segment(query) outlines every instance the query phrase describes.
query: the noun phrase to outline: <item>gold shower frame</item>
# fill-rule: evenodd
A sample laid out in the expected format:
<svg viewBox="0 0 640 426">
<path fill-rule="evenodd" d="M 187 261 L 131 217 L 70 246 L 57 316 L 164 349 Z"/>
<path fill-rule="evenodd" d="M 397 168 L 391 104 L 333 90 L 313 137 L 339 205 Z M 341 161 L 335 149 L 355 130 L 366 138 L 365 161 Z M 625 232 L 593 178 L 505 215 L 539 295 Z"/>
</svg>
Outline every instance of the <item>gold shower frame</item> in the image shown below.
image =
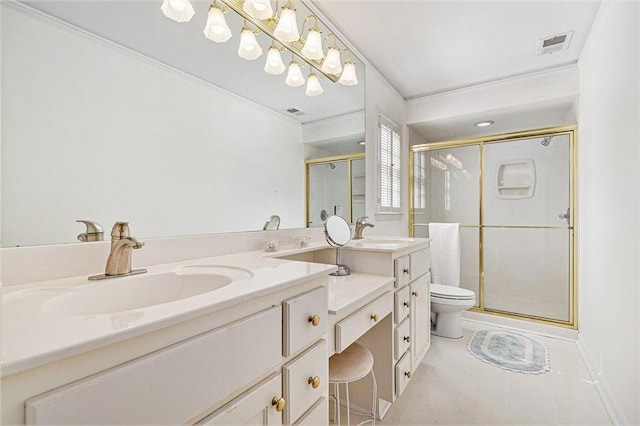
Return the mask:
<svg viewBox="0 0 640 426">
<path fill-rule="evenodd" d="M 414 237 L 414 153 L 434 150 L 438 149 L 478 145 L 480 149 L 479 188 L 479 221 L 481 225 L 471 225 L 461 224 L 461 227 L 472 228 L 479 228 L 479 288 L 478 307 L 472 307 L 471 311 L 551 325 L 574 329 L 578 329 L 577 278 L 577 215 L 576 211 L 577 203 L 577 125 L 554 127 L 465 139 L 414 145 L 409 147 L 409 235 Z M 484 146 L 488 144 L 527 139 L 534 137 L 554 136 L 563 134 L 569 135 L 570 147 L 569 177 L 570 193 L 569 201 L 570 205 L 569 228 L 570 232 L 569 251 L 569 320 L 565 321 L 494 309 L 484 308 L 484 195 L 483 191 L 484 183 L 483 171 L 484 163 Z M 520 226 L 516 228 L 557 229 L 562 227 L 538 226 Z M 502 226 L 499 228 L 508 228 L 511 226 Z"/>
<path fill-rule="evenodd" d="M 327 164 L 333 162 L 344 161 L 348 161 L 347 177 L 348 181 L 349 216 L 349 221 L 354 224 L 353 211 L 353 202 L 352 187 L 353 183 L 352 174 L 352 161 L 354 160 L 365 159 L 365 153 L 358 153 L 354 154 L 351 154 L 327 157 L 305 160 L 305 227 L 309 227 L 309 165 Z"/>
</svg>

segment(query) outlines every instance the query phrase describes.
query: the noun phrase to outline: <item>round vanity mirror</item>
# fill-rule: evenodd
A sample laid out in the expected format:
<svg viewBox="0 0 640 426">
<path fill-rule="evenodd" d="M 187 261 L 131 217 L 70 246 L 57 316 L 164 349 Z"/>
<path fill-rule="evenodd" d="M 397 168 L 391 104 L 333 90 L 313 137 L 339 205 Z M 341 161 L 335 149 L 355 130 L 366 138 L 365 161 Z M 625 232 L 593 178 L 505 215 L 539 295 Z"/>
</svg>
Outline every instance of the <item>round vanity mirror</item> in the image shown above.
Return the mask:
<svg viewBox="0 0 640 426">
<path fill-rule="evenodd" d="M 266 222 L 263 228 L 263 230 L 277 230 L 279 229 L 280 221 L 280 217 L 277 215 L 273 215 L 269 217 L 269 218 Z"/>
<path fill-rule="evenodd" d="M 331 246 L 336 247 L 336 265 L 338 266 L 338 270 L 330 275 L 339 276 L 350 275 L 350 270 L 346 265 L 340 264 L 339 257 L 340 259 L 340 247 L 345 246 L 351 239 L 351 229 L 348 223 L 343 217 L 333 215 L 329 217 L 324 224 L 324 229 L 326 240 Z"/>
</svg>

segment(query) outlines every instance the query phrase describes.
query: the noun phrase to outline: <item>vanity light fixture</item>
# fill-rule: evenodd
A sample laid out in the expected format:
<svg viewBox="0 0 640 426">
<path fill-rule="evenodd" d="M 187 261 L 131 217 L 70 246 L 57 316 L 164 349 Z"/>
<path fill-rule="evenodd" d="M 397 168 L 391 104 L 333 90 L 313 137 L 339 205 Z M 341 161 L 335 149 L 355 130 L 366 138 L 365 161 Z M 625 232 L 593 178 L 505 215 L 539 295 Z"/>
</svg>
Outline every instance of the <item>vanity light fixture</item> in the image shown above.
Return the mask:
<svg viewBox="0 0 640 426">
<path fill-rule="evenodd" d="M 345 86 L 353 86 L 358 84 L 355 62 L 349 49 L 345 47 L 340 47 L 341 42 L 332 32 L 324 38 L 333 37 L 333 42 L 324 54 L 322 33 L 317 16 L 312 14 L 305 17 L 302 28 L 304 34 L 307 21 L 313 21 L 313 25 L 308 30 L 305 37 L 299 34 L 295 8 L 291 0 L 287 0 L 277 16 L 278 0 L 272 9 L 271 0 L 214 0 L 209 9 L 206 26 L 203 32 L 205 37 L 217 43 L 226 42 L 233 36 L 223 14 L 231 9 L 245 20 L 240 36 L 239 57 L 253 61 L 263 54 L 255 34 L 265 35 L 272 39 L 268 52 L 264 71 L 269 74 L 276 75 L 282 74 L 286 68 L 281 57 L 281 51 L 286 49 L 302 61 L 298 63 L 295 59 L 291 61 L 285 82 L 289 87 L 298 87 L 306 83 L 299 64 L 304 63 L 310 67 L 306 95 L 315 96 L 324 93 L 317 76 L 323 76 L 333 82 L 337 82 Z M 166 16 L 178 22 L 188 22 L 195 13 L 189 0 L 164 0 L 161 9 Z M 341 52 L 349 52 L 349 58 L 342 65 Z M 222 3 L 222 8 L 217 1 Z"/>
<path fill-rule="evenodd" d="M 208 14 L 207 22 L 204 31 L 203 31 L 206 38 L 218 43 L 222 43 L 228 41 L 232 36 L 231 31 L 224 17 L 222 10 L 215 1 L 210 7 Z"/>
<path fill-rule="evenodd" d="M 486 120 L 488 121 L 483 121 L 475 123 L 474 125 L 477 127 L 486 127 L 490 126 L 494 124 L 494 121 L 490 120 Z"/>
<path fill-rule="evenodd" d="M 243 11 L 249 14 L 253 18 L 262 20 L 271 18 L 273 14 L 273 10 L 271 6 L 270 0 L 245 0 L 243 6 Z"/>
<path fill-rule="evenodd" d="M 273 44 L 272 44 L 268 50 L 266 63 L 264 69 L 265 72 L 272 75 L 280 75 L 285 71 L 286 67 L 283 62 L 279 49 Z"/>
<path fill-rule="evenodd" d="M 307 76 L 307 85 L 305 93 L 308 96 L 317 96 L 323 93 L 324 91 L 317 76 L 312 72 Z"/>
<path fill-rule="evenodd" d="M 262 55 L 262 50 L 256 39 L 254 32 L 250 28 L 245 25 L 242 29 L 241 33 L 240 46 L 239 44 L 238 54 L 241 58 L 249 60 L 254 60 Z"/>
<path fill-rule="evenodd" d="M 299 64 L 293 59 L 290 63 L 287 76 L 285 82 L 289 87 L 297 87 L 301 86 L 305 83 L 305 79 L 301 71 Z"/>
<path fill-rule="evenodd" d="M 165 16 L 175 21 L 180 23 L 184 22 L 188 22 L 194 16 L 195 12 L 193 7 L 189 0 L 164 0 L 162 4 L 161 9 Z"/>
</svg>

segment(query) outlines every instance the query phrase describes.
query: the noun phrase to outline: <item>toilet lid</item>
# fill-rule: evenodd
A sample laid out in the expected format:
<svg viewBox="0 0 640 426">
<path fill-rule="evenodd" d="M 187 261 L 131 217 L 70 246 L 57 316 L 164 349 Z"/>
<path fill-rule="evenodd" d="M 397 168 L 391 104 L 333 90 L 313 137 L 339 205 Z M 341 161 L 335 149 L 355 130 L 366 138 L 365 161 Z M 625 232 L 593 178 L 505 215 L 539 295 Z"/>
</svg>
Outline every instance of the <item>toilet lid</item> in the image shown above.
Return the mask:
<svg viewBox="0 0 640 426">
<path fill-rule="evenodd" d="M 432 296 L 448 299 L 465 300 L 475 299 L 475 292 L 462 288 L 448 285 L 436 284 L 432 283 L 430 286 L 430 292 Z"/>
</svg>

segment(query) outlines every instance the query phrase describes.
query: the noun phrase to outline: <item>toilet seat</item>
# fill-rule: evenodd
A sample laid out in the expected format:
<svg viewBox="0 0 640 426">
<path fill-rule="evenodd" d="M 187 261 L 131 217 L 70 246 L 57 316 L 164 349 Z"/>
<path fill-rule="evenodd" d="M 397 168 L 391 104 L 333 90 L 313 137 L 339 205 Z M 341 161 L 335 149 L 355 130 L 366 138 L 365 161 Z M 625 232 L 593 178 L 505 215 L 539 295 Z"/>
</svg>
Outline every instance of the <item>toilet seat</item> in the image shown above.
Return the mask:
<svg viewBox="0 0 640 426">
<path fill-rule="evenodd" d="M 455 300 L 475 300 L 475 292 L 463 288 L 447 285 L 446 285 L 431 283 L 430 286 L 430 290 L 431 296 L 442 299 Z"/>
</svg>

